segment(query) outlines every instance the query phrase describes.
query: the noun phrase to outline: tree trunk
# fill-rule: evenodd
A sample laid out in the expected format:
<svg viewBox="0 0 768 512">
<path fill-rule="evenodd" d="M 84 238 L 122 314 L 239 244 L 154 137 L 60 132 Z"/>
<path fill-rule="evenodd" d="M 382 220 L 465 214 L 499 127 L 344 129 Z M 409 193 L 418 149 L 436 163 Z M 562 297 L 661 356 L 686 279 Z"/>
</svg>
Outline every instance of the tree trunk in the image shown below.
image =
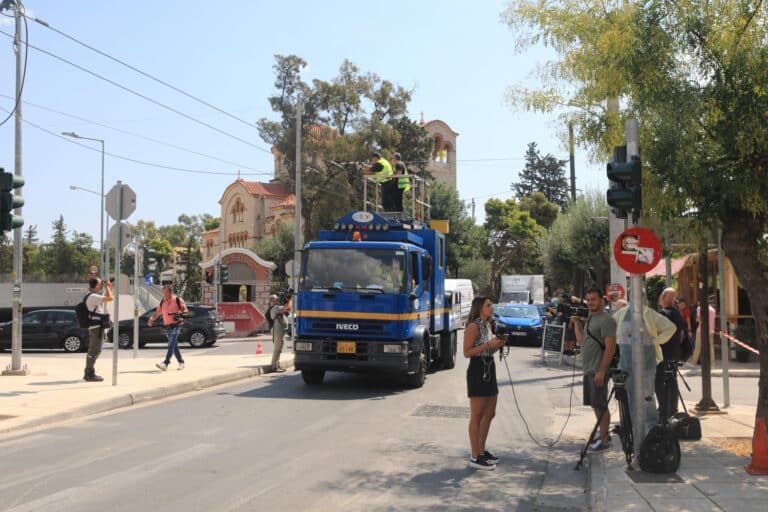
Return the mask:
<svg viewBox="0 0 768 512">
<path fill-rule="evenodd" d="M 760 354 L 760 375 L 758 385 L 757 419 L 761 418 L 768 422 L 768 273 L 763 270 L 759 262 L 757 241 L 759 237 L 763 236 L 764 219 L 754 217 L 751 213 L 743 211 L 730 211 L 724 225 L 722 242 L 725 253 L 729 258 L 740 281 L 745 287 L 750 303 L 755 322 L 755 336 Z"/>
</svg>

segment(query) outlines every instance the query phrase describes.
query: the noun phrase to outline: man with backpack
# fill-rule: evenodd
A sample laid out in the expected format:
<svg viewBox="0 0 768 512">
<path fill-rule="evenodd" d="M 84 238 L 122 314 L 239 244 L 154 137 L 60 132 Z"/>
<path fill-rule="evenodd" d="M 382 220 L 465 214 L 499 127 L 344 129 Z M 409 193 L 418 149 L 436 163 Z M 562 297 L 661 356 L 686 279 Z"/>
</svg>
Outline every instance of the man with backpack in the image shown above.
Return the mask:
<svg viewBox="0 0 768 512">
<path fill-rule="evenodd" d="M 665 377 L 665 363 L 677 363 L 682 360 L 683 342 L 687 343 L 685 319 L 674 304 L 676 291 L 673 287 L 664 289 L 659 298 L 659 313 L 675 324 L 676 329 L 668 341 L 661 346 L 662 354 L 662 361 L 656 366 L 655 389 L 660 417 L 662 419 L 668 419 L 678 411 L 678 395 L 677 375 L 676 371 L 668 390 Z M 674 397 L 673 403 L 668 403 L 669 397 Z"/>
<path fill-rule="evenodd" d="M 84 297 L 83 302 L 88 314 L 88 320 L 89 342 L 84 375 L 84 380 L 90 382 L 98 382 L 103 381 L 103 378 L 95 373 L 95 363 L 101 352 L 106 326 L 101 320 L 106 314 L 104 304 L 113 300 L 112 287 L 110 282 L 103 283 L 101 278 L 95 277 L 89 280 L 89 291 Z"/>
<path fill-rule="evenodd" d="M 171 357 L 175 356 L 178 362 L 178 370 L 184 370 L 185 364 L 178 347 L 178 340 L 183 322 L 182 315 L 189 312 L 184 300 L 172 293 L 174 288 L 170 285 L 163 286 L 163 298 L 158 305 L 154 313 L 148 320 L 147 325 L 151 326 L 156 319 L 162 314 L 163 318 L 163 324 L 167 331 L 168 347 L 165 359 L 162 363 L 157 363 L 156 367 L 162 371 L 166 371 L 171 361 Z"/>
<path fill-rule="evenodd" d="M 589 447 L 588 452 L 593 453 L 599 453 L 609 450 L 609 438 L 610 415 L 607 402 L 607 375 L 616 346 L 616 324 L 613 318 L 609 313 L 605 312 L 602 291 L 596 288 L 590 288 L 586 293 L 586 301 L 589 314 L 582 333 L 576 332 L 577 337 L 581 334 L 580 344 L 583 363 L 583 404 L 592 407 L 599 424 L 599 437 Z"/>
</svg>

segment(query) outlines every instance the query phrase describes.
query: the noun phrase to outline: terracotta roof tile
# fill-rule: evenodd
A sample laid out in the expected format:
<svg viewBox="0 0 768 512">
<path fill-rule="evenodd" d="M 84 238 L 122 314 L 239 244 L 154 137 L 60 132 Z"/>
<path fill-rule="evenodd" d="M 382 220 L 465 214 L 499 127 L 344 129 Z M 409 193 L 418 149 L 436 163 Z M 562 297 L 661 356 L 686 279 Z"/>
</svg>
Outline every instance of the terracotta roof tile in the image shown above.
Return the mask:
<svg viewBox="0 0 768 512">
<path fill-rule="evenodd" d="M 283 184 L 279 183 L 272 183 L 243 181 L 238 182 L 246 189 L 246 191 L 253 196 L 286 196 L 289 192 Z"/>
</svg>

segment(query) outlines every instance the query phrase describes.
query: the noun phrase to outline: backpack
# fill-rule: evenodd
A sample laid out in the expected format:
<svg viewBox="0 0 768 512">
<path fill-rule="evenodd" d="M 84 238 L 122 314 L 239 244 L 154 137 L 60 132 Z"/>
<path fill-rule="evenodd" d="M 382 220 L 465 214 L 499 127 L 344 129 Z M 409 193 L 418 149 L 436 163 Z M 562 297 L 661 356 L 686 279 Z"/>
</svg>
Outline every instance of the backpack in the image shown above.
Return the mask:
<svg viewBox="0 0 768 512">
<path fill-rule="evenodd" d="M 640 466 L 643 471 L 651 473 L 673 473 L 677 471 L 679 467 L 681 458 L 680 446 L 677 437 L 672 429 L 666 427 L 661 425 L 656 425 L 650 430 L 641 444 L 638 456 L 638 461 Z"/>
<path fill-rule="evenodd" d="M 83 298 L 83 300 L 75 306 L 75 314 L 80 328 L 89 328 L 91 324 L 91 312 L 88 310 L 86 302 L 88 297 L 93 293 L 89 291 Z M 95 307 L 94 312 L 95 314 Z"/>
</svg>

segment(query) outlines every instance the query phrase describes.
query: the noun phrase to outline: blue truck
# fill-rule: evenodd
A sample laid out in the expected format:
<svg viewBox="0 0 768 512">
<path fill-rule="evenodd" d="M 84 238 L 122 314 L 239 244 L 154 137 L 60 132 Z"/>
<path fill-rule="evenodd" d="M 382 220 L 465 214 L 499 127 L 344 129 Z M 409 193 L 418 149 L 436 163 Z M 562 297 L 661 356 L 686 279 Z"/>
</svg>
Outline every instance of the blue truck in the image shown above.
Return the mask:
<svg viewBox="0 0 768 512">
<path fill-rule="evenodd" d="M 346 214 L 329 230 L 322 231 L 304 247 L 298 288 L 294 301 L 296 320 L 296 336 L 294 341 L 295 367 L 300 370 L 305 383 L 312 385 L 321 384 L 326 371 L 359 372 L 382 372 L 404 376 L 406 387 L 417 388 L 423 386 L 428 370 L 454 368 L 457 349 L 457 330 L 462 328 L 457 294 L 445 291 L 446 240 L 444 235 L 413 219 L 367 211 L 358 211 Z"/>
</svg>

